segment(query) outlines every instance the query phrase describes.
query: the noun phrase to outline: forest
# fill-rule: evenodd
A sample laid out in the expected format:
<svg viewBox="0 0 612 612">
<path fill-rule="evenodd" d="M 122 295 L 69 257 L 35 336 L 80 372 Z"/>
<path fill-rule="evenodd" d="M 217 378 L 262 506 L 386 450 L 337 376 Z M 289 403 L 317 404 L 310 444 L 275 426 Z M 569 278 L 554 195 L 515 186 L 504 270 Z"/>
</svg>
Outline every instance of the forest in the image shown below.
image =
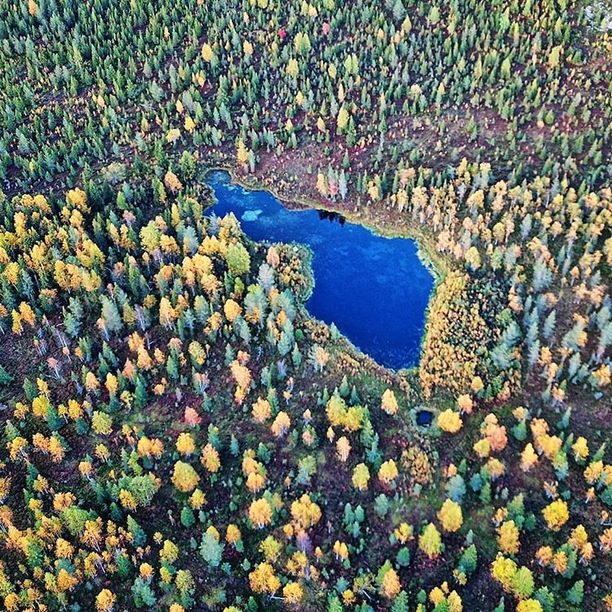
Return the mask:
<svg viewBox="0 0 612 612">
<path fill-rule="evenodd" d="M 12 612 L 149 610 L 243 612 L 270 610 L 341 612 L 539 612 L 612 610 L 612 298 L 610 290 L 612 259 L 612 5 L 609 0 L 450 0 L 444 3 L 419 0 L 181 0 L 0 0 L 0 608 Z M 241 186 L 270 192 L 287 205 L 318 209 L 389 236 L 413 239 L 435 277 L 416 367 L 389 370 L 355 347 L 337 328 L 312 317 L 306 306 L 315 285 L 310 247 L 250 239 L 236 215 L 210 215 L 215 197 L 205 178 L 214 169 L 224 169 Z"/>
</svg>

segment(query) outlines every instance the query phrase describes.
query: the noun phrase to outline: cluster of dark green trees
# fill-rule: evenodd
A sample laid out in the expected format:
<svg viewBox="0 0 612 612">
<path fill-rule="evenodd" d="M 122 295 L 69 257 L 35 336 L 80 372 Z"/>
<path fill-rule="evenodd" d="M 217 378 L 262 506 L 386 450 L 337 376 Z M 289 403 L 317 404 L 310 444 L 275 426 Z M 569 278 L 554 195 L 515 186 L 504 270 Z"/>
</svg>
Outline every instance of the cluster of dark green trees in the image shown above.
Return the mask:
<svg viewBox="0 0 612 612">
<path fill-rule="evenodd" d="M 255 162 L 259 150 L 293 147 L 320 140 L 331 141 L 336 148 L 371 149 L 375 171 L 382 172 L 389 160 L 408 156 L 413 164 L 443 168 L 467 154 L 471 159 L 493 162 L 495 170 L 519 178 L 541 170 L 547 175 L 556 164 L 592 187 L 609 178 L 610 101 L 605 44 L 596 37 L 606 15 L 587 10 L 578 2 L 457 1 L 438 4 L 404 0 L 347 4 L 330 0 L 289 4 L 269 1 L 154 3 L 138 0 L 71 2 L 2 0 L 0 31 L 0 115 L 4 128 L 0 142 L 0 172 L 10 193 L 35 183 L 48 186 L 75 176 L 88 167 L 103 167 L 140 157 L 155 158 L 162 169 L 171 145 L 189 149 L 233 147 L 239 137 Z"/>
</svg>

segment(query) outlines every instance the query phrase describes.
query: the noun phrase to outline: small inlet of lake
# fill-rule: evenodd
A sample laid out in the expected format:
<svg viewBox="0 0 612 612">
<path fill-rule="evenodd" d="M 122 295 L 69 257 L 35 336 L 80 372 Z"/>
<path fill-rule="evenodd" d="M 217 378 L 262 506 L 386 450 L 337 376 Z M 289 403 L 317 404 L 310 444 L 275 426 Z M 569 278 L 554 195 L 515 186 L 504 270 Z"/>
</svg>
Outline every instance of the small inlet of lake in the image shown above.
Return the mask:
<svg viewBox="0 0 612 612">
<path fill-rule="evenodd" d="M 316 287 L 306 305 L 312 316 L 336 327 L 358 348 L 382 365 L 395 369 L 416 366 L 418 362 L 427 306 L 434 284 L 432 275 L 419 258 L 416 244 L 412 239 L 380 237 L 363 226 L 346 222 L 338 216 L 312 209 L 293 211 L 286 208 L 269 192 L 248 190 L 231 182 L 230 175 L 222 170 L 208 173 L 206 182 L 214 191 L 217 201 L 209 212 L 221 216 L 234 213 L 247 236 L 257 241 L 292 243 L 297 242 L 308 245 L 313 253 L 312 263 Z"/>
</svg>

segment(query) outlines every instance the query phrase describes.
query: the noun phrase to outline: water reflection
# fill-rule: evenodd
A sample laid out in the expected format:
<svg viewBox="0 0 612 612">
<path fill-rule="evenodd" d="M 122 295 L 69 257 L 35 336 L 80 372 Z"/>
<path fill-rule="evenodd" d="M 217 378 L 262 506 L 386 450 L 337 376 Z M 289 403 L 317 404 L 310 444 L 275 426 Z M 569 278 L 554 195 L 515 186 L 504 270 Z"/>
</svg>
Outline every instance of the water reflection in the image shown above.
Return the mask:
<svg viewBox="0 0 612 612">
<path fill-rule="evenodd" d="M 210 213 L 221 216 L 233 212 L 239 220 L 246 234 L 257 241 L 280 242 L 299 242 L 309 245 L 313 253 L 312 265 L 316 285 L 306 307 L 313 316 L 330 324 L 335 323 L 339 330 L 359 348 L 381 364 L 396 369 L 412 366 L 418 363 L 426 309 L 433 286 L 433 278 L 419 258 L 416 245 L 412 240 L 401 238 L 388 239 L 374 234 L 362 226 L 351 223 L 336 213 L 309 209 L 293 211 L 286 208 L 269 192 L 248 190 L 231 183 L 229 175 L 223 171 L 208 174 L 207 182 L 215 192 L 217 200 Z"/>
</svg>

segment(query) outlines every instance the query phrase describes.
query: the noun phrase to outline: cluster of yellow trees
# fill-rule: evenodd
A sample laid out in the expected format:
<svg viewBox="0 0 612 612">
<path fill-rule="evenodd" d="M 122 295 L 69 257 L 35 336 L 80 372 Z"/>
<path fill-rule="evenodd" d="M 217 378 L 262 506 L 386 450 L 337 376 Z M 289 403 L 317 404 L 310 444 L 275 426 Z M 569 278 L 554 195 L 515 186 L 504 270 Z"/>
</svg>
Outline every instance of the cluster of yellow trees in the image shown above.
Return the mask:
<svg viewBox="0 0 612 612">
<path fill-rule="evenodd" d="M 211 409 L 209 365 L 220 361 L 224 368 L 213 383 L 236 388 L 229 396 L 236 412 L 255 389 L 248 350 L 255 337 L 261 351 L 268 343 L 272 366 L 288 352 L 296 365 L 302 361 L 293 326 L 300 305 L 291 288 L 306 284 L 308 275 L 300 276 L 295 251 L 282 246 L 259 249 L 246 244 L 233 216 L 212 225 L 197 200 L 181 197 L 159 211 L 147 199 L 134 200 L 119 217 L 111 205 L 95 214 L 85 192 L 77 189 L 68 192 L 64 201 L 51 204 L 42 196 L 17 196 L 3 209 L 0 248 L 2 352 L 12 357 L 15 348 L 38 355 L 22 372 L 18 354 L 2 370 L 2 384 L 10 388 L 12 409 L 4 431 L 0 484 L 0 544 L 7 561 L 25 563 L 23 575 L 15 574 L 2 562 L 1 594 L 5 608 L 64 605 L 75 600 L 84 582 L 94 591 L 96 609 L 110 612 L 117 602 L 117 588 L 99 588 L 107 575 L 132 579 L 132 605 L 150 607 L 165 601 L 174 611 L 194 606 L 195 581 L 191 571 L 176 565 L 180 552 L 171 533 L 150 532 L 146 516 L 156 500 L 173 525 L 192 526 L 210 498 L 208 489 L 223 469 L 219 431 L 210 423 L 207 442 L 201 442 L 202 407 Z M 279 438 L 291 429 L 289 414 L 279 409 L 273 386 L 279 374 L 270 369 L 251 410 L 258 425 L 275 416 L 270 430 Z M 175 436 L 146 434 L 156 426 L 144 427 L 131 419 L 140 413 L 149 422 L 163 422 L 162 406 L 177 408 L 188 399 L 190 405 L 170 419 L 183 430 Z M 248 492 L 257 494 L 267 485 L 265 464 L 247 449 L 242 466 Z M 291 507 L 297 529 L 307 529 L 320 519 L 320 511 L 305 494 Z M 279 501 L 268 502 L 265 496 L 252 504 L 247 517 L 256 528 L 268 524 Z M 206 526 L 201 555 L 215 568 L 220 538 L 213 523 Z M 231 522 L 227 527 L 227 545 L 244 551 L 239 528 Z M 298 601 L 302 590 L 297 582 L 283 587 L 287 599 Z M 172 516 L 173 490 L 179 498 L 179 514 Z M 28 503 L 22 508 L 20 487 L 24 487 Z M 15 389 L 10 385 L 20 375 L 22 379 Z"/>
<path fill-rule="evenodd" d="M 453 434 L 462 427 L 461 414 L 470 414 L 476 405 L 492 400 L 505 401 L 521 398 L 522 388 L 537 392 L 537 401 L 556 410 L 567 410 L 589 388 L 592 403 L 609 392 L 612 375 L 609 353 L 612 338 L 612 320 L 605 273 L 612 262 L 612 200 L 609 188 L 580 194 L 566 182 L 541 178 L 514 188 L 503 181 L 491 182 L 488 164 L 470 164 L 464 159 L 454 172 L 456 178 L 441 187 L 422 185 L 416 172 L 397 171 L 397 191 L 388 198 L 398 209 L 399 219 L 408 216 L 410 224 L 425 225 L 435 238 L 429 246 L 446 255 L 454 268 L 440 282 L 430 305 L 419 371 L 422 392 L 426 399 L 439 395 L 452 397 L 456 404 L 439 415 L 439 426 Z"/>
<path fill-rule="evenodd" d="M 389 567 L 385 545 L 376 556 L 380 572 L 363 574 L 359 561 L 365 546 L 362 522 L 373 522 L 383 543 L 390 537 L 403 560 L 410 554 L 406 546 L 417 540 L 423 559 L 437 558 L 442 549 L 442 535 L 431 522 L 420 530 L 402 518 L 386 523 L 391 498 L 416 482 L 431 481 L 429 459 L 416 444 L 403 456 L 386 444 L 402 425 L 398 390 L 384 389 L 369 408 L 345 383 L 331 394 L 322 390 L 332 354 L 308 337 L 299 297 L 307 281 L 293 250 L 278 245 L 262 248 L 245 240 L 234 218 L 208 220 L 197 200 L 183 195 L 167 197 L 162 208 L 135 194 L 120 215 L 115 206 L 75 188 L 60 202 L 27 195 L 13 198 L 3 212 L 0 239 L 0 281 L 2 285 L 2 346 L 9 358 L 1 381 L 10 398 L 2 445 L 6 459 L 0 466 L 0 546 L 6 559 L 0 566 L 0 595 L 7 610 L 69 605 L 78 600 L 105 612 L 128 606 L 181 610 L 216 605 L 229 595 L 280 596 L 287 607 L 327 597 L 323 575 L 334 562 L 345 575 L 341 601 L 350 605 L 368 597 L 403 601 L 408 586 L 400 567 Z M 330 507 L 322 480 L 324 462 L 345 473 L 345 498 L 362 504 L 349 524 L 345 506 Z M 449 500 L 439 512 L 443 533 L 454 533 L 462 524 L 461 508 Z M 202 560 L 197 570 L 190 561 L 192 540 Z M 223 574 L 239 585 L 223 593 Z M 15 349 L 35 357 L 24 362 Z M 338 529 L 320 529 L 327 521 Z"/>
</svg>

